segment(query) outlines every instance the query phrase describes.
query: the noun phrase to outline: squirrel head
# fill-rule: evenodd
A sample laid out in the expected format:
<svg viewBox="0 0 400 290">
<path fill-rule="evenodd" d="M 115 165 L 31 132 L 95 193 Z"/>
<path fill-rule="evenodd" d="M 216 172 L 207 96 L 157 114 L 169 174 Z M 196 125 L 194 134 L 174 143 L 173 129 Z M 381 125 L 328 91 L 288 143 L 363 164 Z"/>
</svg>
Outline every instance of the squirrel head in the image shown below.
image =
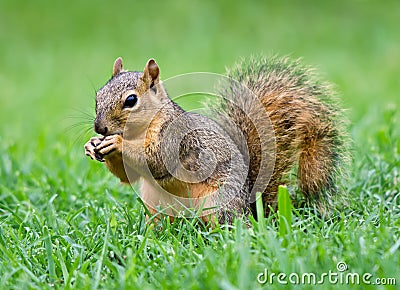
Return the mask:
<svg viewBox="0 0 400 290">
<path fill-rule="evenodd" d="M 122 58 L 118 57 L 114 63 L 112 78 L 96 93 L 96 117 L 94 125 L 95 131 L 99 134 L 106 136 L 116 134 L 123 134 L 128 120 L 130 125 L 130 135 L 139 135 L 144 134 L 150 121 L 154 115 L 169 99 L 159 79 L 160 70 L 154 59 L 150 59 L 145 66 L 143 72 L 131 71 L 124 71 Z"/>
</svg>

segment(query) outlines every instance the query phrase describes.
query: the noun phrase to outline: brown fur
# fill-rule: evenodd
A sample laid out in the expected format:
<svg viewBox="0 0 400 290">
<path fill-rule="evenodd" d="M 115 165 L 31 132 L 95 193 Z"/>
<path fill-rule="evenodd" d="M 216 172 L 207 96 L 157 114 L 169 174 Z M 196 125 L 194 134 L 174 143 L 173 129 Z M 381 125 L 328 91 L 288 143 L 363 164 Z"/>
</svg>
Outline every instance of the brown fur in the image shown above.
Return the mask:
<svg viewBox="0 0 400 290">
<path fill-rule="evenodd" d="M 268 114 L 274 129 L 276 144 L 276 161 L 273 174 L 263 195 L 263 199 L 266 205 L 273 205 L 276 201 L 278 185 L 285 183 L 285 177 L 294 166 L 298 166 L 297 173 L 299 188 L 310 200 L 316 200 L 320 205 L 330 203 L 330 198 L 337 190 L 336 182 L 346 162 L 347 157 L 345 140 L 346 136 L 343 127 L 344 119 L 329 85 L 319 82 L 309 68 L 301 66 L 300 61 L 292 61 L 284 58 L 256 59 L 244 60 L 229 72 L 229 76 L 244 84 L 259 98 Z M 248 137 L 248 144 L 258 144 L 260 137 L 250 122 L 245 122 L 242 127 Z M 230 104 L 226 104 L 231 117 L 239 124 L 244 118 L 243 113 Z M 260 149 L 256 145 L 256 149 L 251 152 L 256 175 L 259 162 L 258 158 Z M 252 183 L 255 177 L 250 169 L 249 179 Z"/>
<path fill-rule="evenodd" d="M 278 185 L 286 182 L 285 177 L 293 167 L 298 166 L 297 174 L 299 189 L 311 200 L 329 203 L 331 195 L 336 192 L 336 181 L 346 158 L 340 109 L 335 104 L 333 94 L 327 85 L 320 83 L 309 69 L 301 66 L 299 62 L 276 58 L 267 59 L 261 57 L 240 63 L 227 75 L 237 81 L 230 86 L 219 88 L 222 94 L 230 97 L 233 102 L 221 101 L 217 108 L 228 116 L 244 134 L 248 152 L 244 152 L 245 146 L 236 141 L 234 130 L 230 134 L 233 139 L 227 141 L 219 135 L 218 126 L 205 116 L 184 112 L 178 105 L 171 101 L 159 79 L 159 69 L 154 60 L 149 60 L 142 73 L 123 71 L 121 58 L 116 60 L 113 70 L 113 78 L 98 92 L 96 100 L 97 115 L 96 120 L 99 130 L 108 129 L 107 135 L 120 135 L 112 145 L 104 141 L 99 145 L 88 142 L 85 147 L 87 154 L 93 158 L 96 151 L 102 153 L 110 171 L 124 182 L 128 181 L 126 169 L 132 169 L 134 177 L 141 176 L 143 197 L 152 199 L 157 205 L 157 196 L 163 189 L 177 197 L 202 197 L 221 190 L 218 201 L 212 200 L 219 208 L 216 215 L 221 222 L 231 222 L 235 214 L 248 214 L 251 210 L 255 213 L 250 194 L 255 187 L 263 156 L 262 148 L 266 145 L 268 153 L 276 157 L 270 180 L 265 180 L 263 199 L 267 213 L 269 206 L 275 206 Z M 200 150 L 212 150 L 216 159 L 212 174 L 204 180 L 194 181 L 183 181 L 203 165 L 198 158 Z M 168 125 L 179 118 L 183 120 L 178 132 L 206 124 L 206 128 L 196 130 L 186 135 L 181 144 L 176 145 L 174 138 L 166 134 Z M 266 127 L 257 128 L 253 121 L 264 117 L 265 111 L 270 119 L 273 132 Z M 135 107 L 126 109 L 123 105 L 129 94 L 138 94 L 138 103 Z M 168 168 L 165 163 L 174 164 L 173 150 L 179 150 L 179 160 L 183 168 L 178 165 Z M 252 100 L 237 87 L 237 83 L 246 87 L 257 97 Z M 171 152 L 164 161 L 161 147 Z M 153 213 L 156 205 L 147 205 Z M 206 215 L 203 220 L 209 220 L 210 216 Z M 244 165 L 248 159 L 249 169 Z"/>
<path fill-rule="evenodd" d="M 113 174 L 121 180 L 121 182 L 125 183 L 129 183 L 129 180 L 125 171 L 123 163 L 122 156 L 122 155 L 117 154 L 119 155 L 114 155 L 116 156 L 111 159 L 107 159 L 106 158 L 105 163 L 107 167 L 110 171 Z"/>
</svg>

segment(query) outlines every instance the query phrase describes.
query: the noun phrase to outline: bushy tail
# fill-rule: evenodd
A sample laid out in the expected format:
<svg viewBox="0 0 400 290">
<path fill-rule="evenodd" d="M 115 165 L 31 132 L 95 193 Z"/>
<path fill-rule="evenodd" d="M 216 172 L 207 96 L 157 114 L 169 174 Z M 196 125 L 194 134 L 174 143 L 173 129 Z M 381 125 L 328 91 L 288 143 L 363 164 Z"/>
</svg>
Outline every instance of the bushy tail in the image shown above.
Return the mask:
<svg viewBox="0 0 400 290">
<path fill-rule="evenodd" d="M 275 136 L 276 148 L 270 147 L 271 152 L 275 149 L 276 157 L 273 173 L 268 185 L 263 193 L 263 200 L 271 206 L 276 199 L 278 185 L 288 182 L 285 177 L 293 167 L 298 166 L 297 173 L 299 188 L 309 200 L 315 200 L 321 205 L 330 203 L 332 196 L 338 192 L 338 181 L 342 179 L 347 159 L 346 135 L 344 128 L 346 123 L 341 110 L 337 104 L 335 95 L 332 90 L 330 85 L 318 80 L 312 69 L 303 66 L 299 60 L 275 57 L 268 58 L 262 57 L 254 57 L 238 63 L 233 69 L 228 72 L 228 76 L 250 89 L 262 104 L 263 108 L 268 114 Z M 237 85 L 232 85 L 228 88 L 222 88 L 222 94 L 229 95 L 232 101 L 223 100 L 221 106 L 233 121 L 238 124 L 247 139 L 250 158 L 249 178 L 250 186 L 254 183 L 259 169 L 260 141 L 266 138 L 270 138 L 252 124 L 245 112 L 255 112 L 255 102 L 249 101 Z M 253 115 L 257 116 L 258 112 Z"/>
<path fill-rule="evenodd" d="M 339 183 L 344 179 L 344 171 L 343 169 L 347 167 L 346 162 L 347 158 L 346 147 L 344 140 L 346 135 L 340 130 L 341 124 L 337 122 L 333 119 L 328 122 L 322 122 L 317 119 L 313 119 L 306 127 L 307 132 L 303 136 L 303 141 L 299 157 L 297 177 L 300 191 L 310 200 L 316 202 L 321 211 L 325 211 L 327 207 L 331 203 L 333 198 L 339 190 Z"/>
</svg>

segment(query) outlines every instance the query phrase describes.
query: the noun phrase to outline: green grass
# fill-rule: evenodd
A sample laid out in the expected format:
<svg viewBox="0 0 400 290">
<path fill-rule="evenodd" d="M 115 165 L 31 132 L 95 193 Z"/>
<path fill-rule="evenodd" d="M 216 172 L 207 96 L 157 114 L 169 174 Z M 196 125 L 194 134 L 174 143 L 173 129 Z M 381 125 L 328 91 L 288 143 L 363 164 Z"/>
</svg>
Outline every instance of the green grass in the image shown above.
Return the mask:
<svg viewBox="0 0 400 290">
<path fill-rule="evenodd" d="M 400 5 L 395 1 L 378 2 L 368 1 L 337 2 L 317 1 L 222 2 L 200 1 L 189 4 L 183 1 L 137 4 L 130 1 L 117 1 L 112 4 L 87 1 L 68 4 L 44 0 L 40 1 L 2 1 L 0 5 L 0 289 L 38 289 L 55 288 L 78 289 L 175 289 L 246 289 L 279 286 L 275 276 L 274 285 L 257 283 L 257 276 L 267 268 L 268 273 L 313 273 L 337 272 L 336 265 L 344 261 L 348 266 L 346 273 L 372 273 L 371 280 L 395 277 L 400 284 L 400 128 L 399 115 L 400 36 L 398 32 Z M 349 195 L 346 204 L 324 220 L 310 208 L 293 210 L 290 230 L 283 239 L 278 215 L 271 215 L 261 222 L 252 221 L 250 229 L 238 219 L 233 225 L 207 229 L 197 225 L 195 220 L 182 220 L 172 225 L 163 219 L 163 231 L 147 224 L 143 207 L 132 188 L 121 185 L 105 168 L 84 156 L 83 145 L 93 132 L 84 133 L 91 122 L 82 111 L 94 115 L 94 93 L 109 77 L 114 59 L 121 54 L 128 68 L 141 70 L 149 57 L 157 58 L 163 79 L 182 73 L 196 71 L 222 72 L 240 57 L 260 53 L 290 54 L 294 57 L 304 57 L 304 62 L 318 67 L 326 79 L 335 83 L 351 123 L 348 131 L 353 139 L 353 158 L 349 180 L 342 193 Z M 324 288 L 337 287 L 326 282 Z M 306 290 L 313 286 L 303 285 Z"/>
</svg>

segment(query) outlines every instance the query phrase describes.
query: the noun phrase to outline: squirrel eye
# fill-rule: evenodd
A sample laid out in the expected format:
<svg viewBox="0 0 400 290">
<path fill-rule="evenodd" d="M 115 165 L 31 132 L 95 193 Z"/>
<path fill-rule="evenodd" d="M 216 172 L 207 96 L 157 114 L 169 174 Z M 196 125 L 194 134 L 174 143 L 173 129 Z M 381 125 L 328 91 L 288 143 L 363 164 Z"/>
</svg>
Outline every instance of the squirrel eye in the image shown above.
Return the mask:
<svg viewBox="0 0 400 290">
<path fill-rule="evenodd" d="M 137 95 L 133 94 L 129 95 L 126 99 L 124 103 L 123 108 L 131 108 L 137 103 L 138 99 Z"/>
</svg>

